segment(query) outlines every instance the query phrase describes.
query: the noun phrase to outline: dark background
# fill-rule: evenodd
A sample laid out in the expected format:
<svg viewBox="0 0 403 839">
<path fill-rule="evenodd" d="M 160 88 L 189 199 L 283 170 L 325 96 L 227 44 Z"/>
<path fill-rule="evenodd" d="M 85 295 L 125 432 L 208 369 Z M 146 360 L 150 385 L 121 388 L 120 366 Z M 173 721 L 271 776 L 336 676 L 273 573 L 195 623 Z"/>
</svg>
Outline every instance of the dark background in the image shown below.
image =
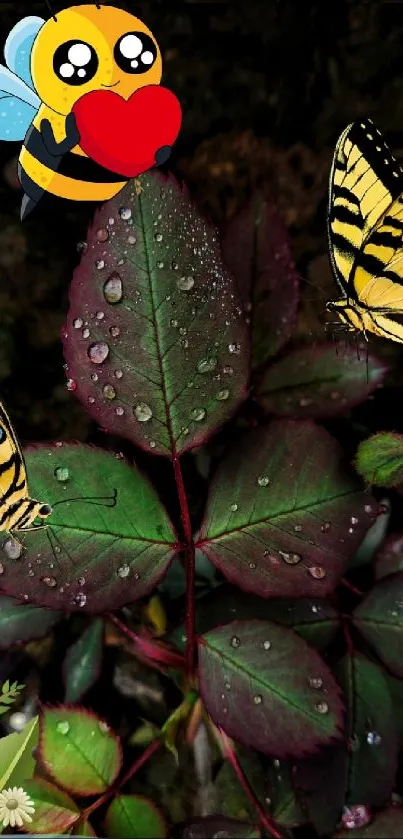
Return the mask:
<svg viewBox="0 0 403 839">
<path fill-rule="evenodd" d="M 295 257 L 302 272 L 315 285 L 327 288 L 330 281 L 326 252 L 325 217 L 327 183 L 332 151 L 340 131 L 354 118 L 369 114 L 386 134 L 398 157 L 403 144 L 403 3 L 314 0 L 246 0 L 214 2 L 145 1 L 119 4 L 144 19 L 161 45 L 163 56 L 163 83 L 174 90 L 183 105 L 184 123 L 170 167 L 187 181 L 198 204 L 219 224 L 239 209 L 257 184 L 277 202 L 291 234 Z M 72 271 L 78 260 L 77 243 L 83 240 L 92 211 L 87 206 L 60 203 L 48 196 L 22 225 L 19 220 L 20 192 L 16 175 L 18 144 L 2 142 L 0 146 L 0 392 L 23 441 L 93 437 L 94 427 L 73 395 L 66 390 L 59 333 L 67 310 L 67 290 Z M 0 2 L 0 37 L 2 46 L 12 26 L 26 14 L 48 15 L 45 2 Z M 299 327 L 301 338 L 323 338 L 323 313 L 311 312 L 307 303 Z M 54 2 L 56 12 L 67 4 Z"/>
</svg>

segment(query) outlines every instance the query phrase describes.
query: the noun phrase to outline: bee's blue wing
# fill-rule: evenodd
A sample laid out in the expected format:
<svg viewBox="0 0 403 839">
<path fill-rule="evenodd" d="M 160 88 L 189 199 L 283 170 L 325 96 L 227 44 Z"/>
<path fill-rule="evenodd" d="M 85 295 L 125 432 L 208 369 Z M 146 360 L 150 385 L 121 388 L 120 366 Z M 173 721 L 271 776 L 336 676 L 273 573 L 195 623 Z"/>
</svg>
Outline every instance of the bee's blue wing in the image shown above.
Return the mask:
<svg viewBox="0 0 403 839">
<path fill-rule="evenodd" d="M 0 140 L 18 141 L 23 140 L 28 129 L 34 117 L 40 106 L 41 102 L 34 90 L 30 69 L 30 59 L 32 47 L 37 34 L 45 22 L 42 18 L 31 16 L 23 19 L 12 29 L 6 41 L 4 51 L 7 67 L 0 66 Z"/>
</svg>

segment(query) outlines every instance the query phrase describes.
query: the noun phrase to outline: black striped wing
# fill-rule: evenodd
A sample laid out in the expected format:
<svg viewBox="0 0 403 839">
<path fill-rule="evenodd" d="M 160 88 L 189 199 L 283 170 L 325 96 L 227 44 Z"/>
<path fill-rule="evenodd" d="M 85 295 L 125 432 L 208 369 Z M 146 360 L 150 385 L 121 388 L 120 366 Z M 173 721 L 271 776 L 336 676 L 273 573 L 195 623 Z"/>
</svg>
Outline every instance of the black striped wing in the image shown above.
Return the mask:
<svg viewBox="0 0 403 839">
<path fill-rule="evenodd" d="M 9 505 L 17 503 L 27 495 L 27 486 L 25 465 L 23 455 L 17 439 L 4 406 L 0 402 L 0 522 Z"/>
</svg>

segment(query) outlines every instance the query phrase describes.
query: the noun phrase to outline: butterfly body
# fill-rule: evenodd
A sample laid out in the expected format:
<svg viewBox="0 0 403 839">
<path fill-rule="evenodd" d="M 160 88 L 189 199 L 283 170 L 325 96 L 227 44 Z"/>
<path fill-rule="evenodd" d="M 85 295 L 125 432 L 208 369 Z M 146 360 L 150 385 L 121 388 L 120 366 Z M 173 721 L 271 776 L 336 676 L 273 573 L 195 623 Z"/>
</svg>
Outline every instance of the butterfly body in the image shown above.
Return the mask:
<svg viewBox="0 0 403 839">
<path fill-rule="evenodd" d="M 361 332 L 367 337 L 368 332 L 403 344 L 403 173 L 379 131 L 369 119 L 349 125 L 341 135 L 336 147 L 330 179 L 328 215 L 328 234 L 331 265 L 343 297 L 326 305 L 328 310 L 337 312 L 342 323 L 347 329 Z"/>
</svg>

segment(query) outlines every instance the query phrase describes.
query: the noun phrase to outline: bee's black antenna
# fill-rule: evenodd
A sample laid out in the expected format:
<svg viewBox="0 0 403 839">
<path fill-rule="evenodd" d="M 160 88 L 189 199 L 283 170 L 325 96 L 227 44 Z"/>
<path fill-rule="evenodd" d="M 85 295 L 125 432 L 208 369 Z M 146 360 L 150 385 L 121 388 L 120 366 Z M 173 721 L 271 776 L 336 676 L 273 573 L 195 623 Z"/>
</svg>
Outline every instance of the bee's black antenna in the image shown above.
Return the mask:
<svg viewBox="0 0 403 839">
<path fill-rule="evenodd" d="M 95 5 L 97 9 L 101 9 L 101 4 L 97 2 L 96 1 Z"/>
<path fill-rule="evenodd" d="M 57 18 L 52 7 L 50 0 L 45 0 L 46 5 L 49 10 L 50 13 L 52 18 L 57 22 Z"/>
</svg>

